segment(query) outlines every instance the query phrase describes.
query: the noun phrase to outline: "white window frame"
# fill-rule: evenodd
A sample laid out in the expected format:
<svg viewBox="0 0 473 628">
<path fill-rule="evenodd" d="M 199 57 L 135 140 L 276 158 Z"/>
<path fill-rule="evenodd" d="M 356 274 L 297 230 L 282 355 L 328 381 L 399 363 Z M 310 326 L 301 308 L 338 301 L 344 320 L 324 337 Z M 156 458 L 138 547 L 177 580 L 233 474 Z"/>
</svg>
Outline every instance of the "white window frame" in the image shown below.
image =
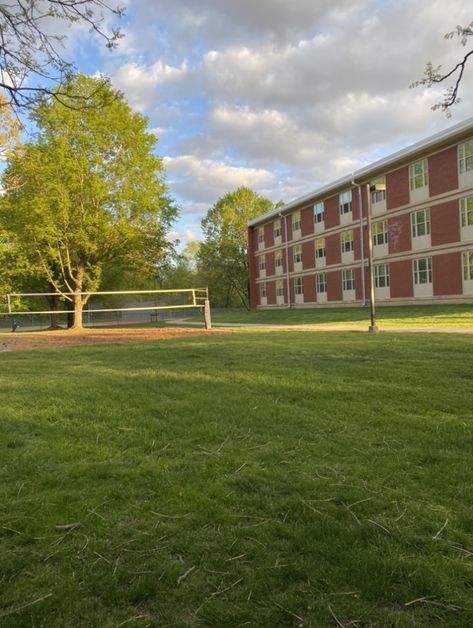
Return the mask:
<svg viewBox="0 0 473 628">
<path fill-rule="evenodd" d="M 473 282 L 473 251 L 465 251 L 462 255 L 463 277 L 464 281 L 469 281 Z"/>
<path fill-rule="evenodd" d="M 314 243 L 315 257 L 316 259 L 320 259 L 325 258 L 326 254 L 326 242 L 324 237 L 320 238 L 317 238 Z"/>
<path fill-rule="evenodd" d="M 389 269 L 389 264 L 385 263 L 383 264 L 379 264 L 374 266 L 374 274 L 375 288 L 388 288 L 390 284 Z"/>
<path fill-rule="evenodd" d="M 299 296 L 304 294 L 304 291 L 303 280 L 302 276 L 298 276 L 294 278 L 294 289 L 295 295 Z"/>
<path fill-rule="evenodd" d="M 339 209 L 341 217 L 348 217 L 352 212 L 352 189 L 343 192 L 339 194 Z"/>
<path fill-rule="evenodd" d="M 276 251 L 275 256 L 275 268 L 283 267 L 283 255 L 282 251 Z"/>
<path fill-rule="evenodd" d="M 301 211 L 297 211 L 292 214 L 292 233 L 297 232 L 301 230 Z"/>
<path fill-rule="evenodd" d="M 469 196 L 460 199 L 461 228 L 466 228 L 473 227 L 473 196 Z"/>
<path fill-rule="evenodd" d="M 324 201 L 320 201 L 322 202 L 314 203 L 313 208 L 314 224 L 319 224 L 324 222 Z"/>
<path fill-rule="evenodd" d="M 430 235 L 430 209 L 428 208 L 417 210 L 411 213 L 411 232 L 413 238 L 418 238 Z"/>
<path fill-rule="evenodd" d="M 324 273 L 317 273 L 316 276 L 316 293 L 319 294 L 326 294 L 327 292 L 327 275 L 324 271 Z"/>
<path fill-rule="evenodd" d="M 463 143 L 458 146 L 458 160 L 459 174 L 461 175 L 473 170 L 473 139 L 467 141 Z"/>
<path fill-rule="evenodd" d="M 266 282 L 263 282 L 259 284 L 260 292 L 260 299 L 265 298 L 267 298 L 267 287 Z"/>
<path fill-rule="evenodd" d="M 342 272 L 342 288 L 344 292 L 353 291 L 355 290 L 355 273 L 354 269 L 343 269 Z"/>
<path fill-rule="evenodd" d="M 370 191 L 371 197 L 371 201 L 372 205 L 376 205 L 382 203 L 386 200 L 385 176 L 378 178 L 370 183 L 370 187 L 376 187 L 376 185 L 381 185 L 385 188 L 378 190 L 374 189 Z"/>
<path fill-rule="evenodd" d="M 421 285 L 432 284 L 432 257 L 425 257 L 423 258 L 418 258 L 413 260 L 413 264 L 414 282 L 415 285 Z M 425 262 L 425 268 L 420 268 L 421 264 L 424 265 Z"/>
<path fill-rule="evenodd" d="M 273 226 L 273 235 L 274 239 L 281 238 L 282 229 L 281 228 L 281 221 L 282 220 L 278 219 L 274 221 Z"/>
<path fill-rule="evenodd" d="M 276 296 L 279 297 L 284 297 L 284 281 L 281 279 L 277 280 L 276 281 Z"/>
<path fill-rule="evenodd" d="M 428 186 L 428 164 L 427 159 L 423 159 L 409 165 L 409 187 L 411 192 L 424 188 Z"/>
<path fill-rule="evenodd" d="M 301 264 L 302 262 L 302 245 L 295 245 L 293 248 L 293 260 L 294 266 L 297 264 Z"/>
<path fill-rule="evenodd" d="M 353 229 L 352 229 L 341 232 L 340 243 L 341 241 L 341 250 L 342 254 L 345 253 L 352 252 L 354 249 L 354 234 Z M 349 240 L 345 238 L 346 234 L 350 234 Z"/>
<path fill-rule="evenodd" d="M 387 220 L 383 220 L 381 221 L 373 222 L 372 228 L 372 232 L 373 246 L 380 246 L 388 244 L 388 231 Z"/>
</svg>

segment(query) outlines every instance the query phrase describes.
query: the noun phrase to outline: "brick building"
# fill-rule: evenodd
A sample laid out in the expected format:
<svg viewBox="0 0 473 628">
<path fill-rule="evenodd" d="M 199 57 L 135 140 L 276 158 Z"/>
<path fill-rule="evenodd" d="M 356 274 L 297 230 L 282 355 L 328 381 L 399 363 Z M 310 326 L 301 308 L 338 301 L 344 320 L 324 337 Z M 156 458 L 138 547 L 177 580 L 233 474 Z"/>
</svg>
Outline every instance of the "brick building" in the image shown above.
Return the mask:
<svg viewBox="0 0 473 628">
<path fill-rule="evenodd" d="M 251 304 L 253 308 L 273 307 L 359 304 L 369 300 L 368 239 L 368 207 L 371 213 L 373 271 L 376 301 L 380 303 L 438 302 L 473 302 L 473 117 L 466 121 L 376 162 L 250 222 L 248 231 Z"/>
</svg>

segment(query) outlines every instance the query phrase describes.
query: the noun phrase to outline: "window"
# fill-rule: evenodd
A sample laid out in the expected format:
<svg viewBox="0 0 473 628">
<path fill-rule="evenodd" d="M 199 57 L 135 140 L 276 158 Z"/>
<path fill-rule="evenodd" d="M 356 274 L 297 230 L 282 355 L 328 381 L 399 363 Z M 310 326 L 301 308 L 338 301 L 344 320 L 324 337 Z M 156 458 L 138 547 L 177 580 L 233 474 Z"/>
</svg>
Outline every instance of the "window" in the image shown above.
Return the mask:
<svg viewBox="0 0 473 628">
<path fill-rule="evenodd" d="M 339 196 L 340 214 L 343 215 L 350 213 L 352 210 L 352 191 L 350 190 L 340 194 Z"/>
<path fill-rule="evenodd" d="M 302 246 L 298 245 L 293 248 L 293 258 L 294 264 L 301 263 L 302 261 Z"/>
<path fill-rule="evenodd" d="M 375 287 L 380 288 L 389 287 L 389 268 L 388 264 L 374 265 L 374 271 Z"/>
<path fill-rule="evenodd" d="M 325 238 L 315 239 L 315 255 L 316 259 L 325 257 L 326 254 L 325 249 Z"/>
<path fill-rule="evenodd" d="M 342 253 L 346 253 L 352 251 L 353 251 L 354 246 L 353 235 L 353 230 L 349 230 L 341 233 L 341 247 Z"/>
<path fill-rule="evenodd" d="M 282 278 L 281 280 L 276 280 L 276 296 L 279 297 L 283 297 L 284 295 L 284 286 Z"/>
<path fill-rule="evenodd" d="M 317 293 L 326 293 L 327 291 L 327 286 L 326 273 L 320 273 L 316 274 L 316 289 Z"/>
<path fill-rule="evenodd" d="M 459 166 L 459 170 L 460 174 L 473 170 L 473 140 L 466 142 L 458 146 Z"/>
<path fill-rule="evenodd" d="M 260 255 L 259 258 L 259 269 L 260 271 L 264 271 L 266 268 L 265 259 L 265 255 Z"/>
<path fill-rule="evenodd" d="M 282 267 L 283 265 L 283 258 L 282 251 L 277 251 L 275 255 L 275 267 Z"/>
<path fill-rule="evenodd" d="M 324 221 L 324 202 L 321 202 L 314 204 L 313 208 L 314 222 L 315 224 L 320 223 Z"/>
<path fill-rule="evenodd" d="M 303 295 L 303 282 L 302 277 L 296 277 L 294 281 L 294 287 L 296 296 L 297 295 Z"/>
<path fill-rule="evenodd" d="M 383 201 L 386 199 L 385 177 L 381 177 L 371 182 L 370 187 L 375 189 L 371 189 L 371 199 L 372 205 Z M 376 189 L 377 186 L 380 189 Z"/>
<path fill-rule="evenodd" d="M 413 261 L 414 277 L 414 283 L 417 285 L 424 284 L 428 284 L 432 283 L 432 266 L 431 257 L 425 258 L 417 259 Z"/>
<path fill-rule="evenodd" d="M 471 197 L 467 197 L 460 200 L 461 224 L 462 228 L 463 227 L 473 226 L 473 196 Z"/>
<path fill-rule="evenodd" d="M 298 231 L 301 229 L 301 216 L 299 211 L 292 213 L 292 230 L 293 232 Z"/>
<path fill-rule="evenodd" d="M 267 297 L 267 287 L 265 282 L 264 282 L 259 285 L 260 293 L 260 298 L 262 299 Z"/>
<path fill-rule="evenodd" d="M 424 236 L 430 234 L 430 213 L 429 209 L 422 209 L 424 210 L 419 210 L 411 214 L 412 236 L 415 237 L 419 237 Z"/>
<path fill-rule="evenodd" d="M 263 227 L 259 227 L 257 231 L 257 238 L 258 244 L 263 244 L 264 242 L 264 229 Z"/>
<path fill-rule="evenodd" d="M 282 237 L 281 236 L 281 220 L 277 219 L 279 220 L 275 220 L 273 226 L 273 232 L 274 238 Z"/>
<path fill-rule="evenodd" d="M 409 166 L 409 174 L 410 190 L 412 191 L 417 189 L 422 188 L 428 185 L 428 179 L 427 160 L 422 160 Z"/>
<path fill-rule="evenodd" d="M 355 290 L 355 274 L 353 269 L 349 269 L 347 270 L 343 270 L 342 273 L 342 281 L 343 291 Z"/>
<path fill-rule="evenodd" d="M 465 281 L 473 280 L 473 252 L 463 252 L 463 276 Z"/>
<path fill-rule="evenodd" d="M 388 244 L 387 220 L 378 222 L 372 224 L 372 232 L 373 244 L 374 246 Z"/>
</svg>

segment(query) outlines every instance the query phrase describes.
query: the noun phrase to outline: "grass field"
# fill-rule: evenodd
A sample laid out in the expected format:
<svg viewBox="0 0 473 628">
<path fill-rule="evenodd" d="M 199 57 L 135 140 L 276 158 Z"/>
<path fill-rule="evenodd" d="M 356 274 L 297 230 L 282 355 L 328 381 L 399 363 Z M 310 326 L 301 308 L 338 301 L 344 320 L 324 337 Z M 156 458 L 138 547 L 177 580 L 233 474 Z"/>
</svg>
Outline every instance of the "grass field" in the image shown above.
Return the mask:
<svg viewBox="0 0 473 628">
<path fill-rule="evenodd" d="M 464 627 L 473 625 L 472 394 L 473 335 L 310 333 L 285 332 L 235 334 L 132 345 L 0 353 L 1 420 L 0 425 L 0 622 L 1 628 L 159 626 L 265 627 L 328 626 Z"/>
<path fill-rule="evenodd" d="M 211 317 L 214 322 L 247 324 L 251 323 L 293 325 L 307 324 L 328 325 L 354 325 L 361 328 L 366 327 L 370 324 L 370 312 L 369 307 L 357 307 L 304 309 L 299 308 L 271 310 L 214 312 Z M 402 329 L 407 327 L 458 328 L 468 328 L 473 329 L 473 304 L 441 304 L 439 305 L 391 306 L 377 307 L 376 311 L 377 321 L 381 329 L 385 327 Z M 201 320 L 201 317 L 195 317 L 191 320 Z"/>
</svg>

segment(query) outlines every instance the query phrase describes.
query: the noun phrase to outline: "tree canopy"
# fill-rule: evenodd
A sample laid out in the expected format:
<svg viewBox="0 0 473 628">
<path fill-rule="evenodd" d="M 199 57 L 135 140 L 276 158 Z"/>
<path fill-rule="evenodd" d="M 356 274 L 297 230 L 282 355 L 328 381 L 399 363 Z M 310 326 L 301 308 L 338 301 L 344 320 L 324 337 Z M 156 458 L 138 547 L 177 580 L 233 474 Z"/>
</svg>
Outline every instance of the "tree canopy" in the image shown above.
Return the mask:
<svg viewBox="0 0 473 628">
<path fill-rule="evenodd" d="M 213 305 L 223 306 L 238 305 L 248 308 L 249 302 L 247 229 L 249 221 L 273 209 L 273 204 L 269 199 L 259 195 L 247 187 L 241 187 L 236 190 L 228 193 L 218 199 L 202 221 L 202 229 L 204 236 L 198 255 L 199 264 L 202 274 L 207 280 Z"/>
<path fill-rule="evenodd" d="M 453 85 L 449 86 L 444 93 L 442 100 L 433 105 L 432 110 L 440 109 L 450 116 L 450 108 L 461 101 L 459 94 L 460 85 L 463 78 L 465 69 L 468 62 L 473 53 L 473 49 L 466 51 L 463 57 L 454 66 L 447 70 L 443 70 L 441 65 L 435 66 L 429 61 L 426 66 L 423 78 L 413 83 L 410 87 L 416 87 L 422 85 L 429 87 L 435 84 L 441 83 L 450 79 L 454 81 Z M 444 35 L 444 39 L 452 39 L 456 37 L 460 38 L 460 42 L 463 47 L 467 47 L 471 37 L 473 36 L 473 20 L 466 27 L 458 25 L 455 30 L 449 32 Z"/>
<path fill-rule="evenodd" d="M 113 15 L 120 18 L 125 10 L 116 4 L 115 0 L 26 0 L 11 0 L 0 4 L 0 88 L 8 101 L 16 111 L 36 103 L 38 96 L 49 94 L 61 99 L 65 93 L 65 88 L 76 69 L 74 63 L 65 58 L 63 47 L 66 29 L 74 24 L 84 26 L 100 37 L 108 48 L 114 48 L 121 36 L 119 29 L 106 27 L 106 17 Z"/>
<path fill-rule="evenodd" d="M 65 106 L 53 99 L 44 100 L 33 109 L 32 118 L 38 130 L 32 141 L 25 144 L 10 159 L 3 177 L 3 185 L 7 191 L 0 204 L 0 223 L 12 244 L 20 249 L 29 262 L 31 271 L 60 293 L 75 293 L 67 298 L 74 302 L 75 326 L 82 326 L 82 309 L 88 297 L 80 293 L 99 290 L 104 270 L 114 265 L 137 270 L 142 276 L 152 274 L 171 246 L 165 236 L 176 214 L 165 185 L 162 160 L 153 152 L 158 139 L 146 130 L 148 120 L 139 114 L 133 113 L 123 97 L 109 86 L 95 91 L 98 80 L 78 74 L 66 86 L 71 99 L 82 94 L 94 94 L 91 107 L 77 109 Z"/>
</svg>

